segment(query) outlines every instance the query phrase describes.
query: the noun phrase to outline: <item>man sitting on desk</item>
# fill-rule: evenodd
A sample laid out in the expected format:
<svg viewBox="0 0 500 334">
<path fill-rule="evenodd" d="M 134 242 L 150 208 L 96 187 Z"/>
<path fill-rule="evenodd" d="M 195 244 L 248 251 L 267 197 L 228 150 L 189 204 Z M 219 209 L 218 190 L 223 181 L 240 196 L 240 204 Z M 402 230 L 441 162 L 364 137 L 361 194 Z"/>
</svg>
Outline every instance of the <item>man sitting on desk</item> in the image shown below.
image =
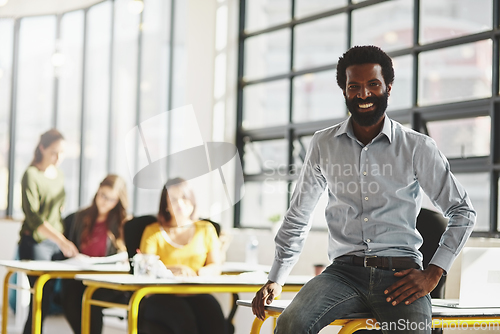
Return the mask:
<svg viewBox="0 0 500 334">
<path fill-rule="evenodd" d="M 472 231 L 475 220 L 475 214 L 468 195 L 452 174 L 448 163 L 431 138 L 406 128 L 389 118 L 385 113 L 394 78 L 394 71 L 390 57 L 376 46 L 358 46 L 350 49 L 340 58 L 337 67 L 337 82 L 343 91 L 351 117 L 339 124 L 316 132 L 313 137 L 287 213 L 275 239 L 276 247 L 275 259 L 266 284 L 258 291 L 252 302 L 253 313 L 260 319 L 265 319 L 264 306 L 281 293 L 281 287 L 299 256 L 309 229 L 309 217 L 323 191 L 328 187 L 329 200 L 325 212 L 329 233 L 329 256 L 333 263 L 304 286 L 278 320 L 275 333 L 316 333 L 335 320 L 356 312 L 371 312 L 380 324 L 385 333 L 430 333 L 432 309 L 429 295 L 443 274 L 447 272 Z M 422 197 L 420 186 L 435 205 L 450 219 L 447 230 L 443 233 L 440 245 L 427 268 L 422 270 L 422 257 L 419 251 L 422 239 L 416 228 L 416 218 L 420 210 Z"/>
</svg>

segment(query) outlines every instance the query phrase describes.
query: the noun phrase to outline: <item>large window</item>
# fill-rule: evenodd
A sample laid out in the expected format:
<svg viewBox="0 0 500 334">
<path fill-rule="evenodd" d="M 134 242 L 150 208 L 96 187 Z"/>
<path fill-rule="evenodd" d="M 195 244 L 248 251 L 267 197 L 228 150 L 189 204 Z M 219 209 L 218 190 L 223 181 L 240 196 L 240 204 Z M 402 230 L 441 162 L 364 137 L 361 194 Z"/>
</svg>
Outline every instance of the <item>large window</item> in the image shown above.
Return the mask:
<svg viewBox="0 0 500 334">
<path fill-rule="evenodd" d="M 109 173 L 116 173 L 126 179 L 130 196 L 131 214 L 156 213 L 160 190 L 139 190 L 132 183 L 133 174 L 129 162 L 137 158 L 142 148 L 140 141 L 126 142 L 127 133 L 138 124 L 172 109 L 171 94 L 173 76 L 186 77 L 181 68 L 173 69 L 179 58 L 184 58 L 183 40 L 174 38 L 176 34 L 173 9 L 183 16 L 185 2 L 165 0 L 144 0 L 144 10 L 141 14 L 130 11 L 130 0 L 105 0 L 87 8 L 56 15 L 37 16 L 13 19 L 0 17 L 0 216 L 12 216 L 22 220 L 20 188 L 21 177 L 31 161 L 39 136 L 48 129 L 55 127 L 61 131 L 66 140 L 65 159 L 60 166 L 65 176 L 66 201 L 63 214 L 67 214 L 89 205 L 101 180 Z M 154 139 L 163 145 L 160 150 L 163 156 L 167 154 L 168 123 L 166 122 Z M 177 103 L 185 103 L 179 97 Z M 181 27 L 185 23 L 179 20 Z"/>
<path fill-rule="evenodd" d="M 81 133 L 82 79 L 84 36 L 84 25 L 85 15 L 83 10 L 67 13 L 61 17 L 60 30 L 61 32 L 59 38 L 56 42 L 56 52 L 62 60 L 55 67 L 58 82 L 56 127 L 64 134 L 66 141 L 66 150 L 64 163 L 61 166 L 65 176 L 66 201 L 65 205 L 69 210 L 73 210 L 79 207 L 80 158 L 81 146 L 80 147 Z"/>
<path fill-rule="evenodd" d="M 20 181 L 25 170 L 32 160 L 38 138 L 32 134 L 41 132 L 52 127 L 54 121 L 53 114 L 54 105 L 53 96 L 54 69 L 52 65 L 52 56 L 55 49 L 56 25 L 57 21 L 55 16 L 42 16 L 44 17 L 23 18 L 20 22 L 17 84 L 15 88 L 17 93 L 14 99 L 16 107 L 16 118 L 14 144 L 14 168 L 11 172 L 17 182 L 14 190 L 14 216 L 20 215 L 21 211 Z M 49 40 L 47 36 L 54 37 Z"/>
<path fill-rule="evenodd" d="M 500 157 L 499 38 L 500 11 L 498 1 L 450 0 L 401 0 L 395 1 L 373 0 L 362 1 L 346 0 L 327 1 L 323 0 L 240 0 L 240 42 L 238 83 L 237 146 L 242 153 L 245 178 L 245 195 L 235 211 L 235 227 L 270 227 L 270 222 L 285 213 L 312 135 L 315 131 L 340 122 L 348 116 L 342 93 L 335 81 L 337 59 L 351 46 L 371 44 L 379 46 L 392 57 L 396 73 L 388 109 L 389 116 L 405 125 L 431 136 L 448 159 L 457 178 L 466 187 L 478 214 L 475 236 L 500 236 L 498 212 Z M 312 217 L 313 228 L 326 228 L 323 211 L 327 200 L 323 195 Z"/>
<path fill-rule="evenodd" d="M 13 40 L 14 26 L 14 20 L 10 19 L 0 20 L 0 45 L 5 46 L 0 48 L 0 215 L 6 214 L 8 199 L 8 182 L 9 170 L 8 166 L 9 156 L 9 139 L 10 103 L 11 89 L 12 67 Z"/>
</svg>

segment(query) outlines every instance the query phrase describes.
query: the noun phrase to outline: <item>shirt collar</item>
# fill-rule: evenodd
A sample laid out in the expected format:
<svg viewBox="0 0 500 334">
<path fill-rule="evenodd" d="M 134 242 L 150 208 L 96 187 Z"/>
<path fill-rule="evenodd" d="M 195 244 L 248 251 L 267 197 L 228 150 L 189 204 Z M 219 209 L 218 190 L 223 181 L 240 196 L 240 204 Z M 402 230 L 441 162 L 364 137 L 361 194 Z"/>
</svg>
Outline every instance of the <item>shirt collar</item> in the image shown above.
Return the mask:
<svg viewBox="0 0 500 334">
<path fill-rule="evenodd" d="M 352 126 L 351 121 L 352 123 L 352 118 L 351 116 L 343 122 L 341 124 L 337 132 L 336 131 L 335 137 L 337 137 L 343 134 L 347 135 L 351 138 L 356 140 L 356 138 L 353 132 Z M 384 120 L 384 124 L 383 127 L 381 131 L 376 137 L 376 138 L 380 136 L 381 134 L 385 135 L 388 139 L 390 144 L 391 143 L 392 143 L 393 136 L 392 125 L 392 121 L 388 116 L 386 113 Z"/>
<path fill-rule="evenodd" d="M 354 137 L 351 122 L 351 117 L 348 118 L 341 123 L 339 128 L 335 135 L 335 137 L 337 137 L 343 134 L 347 134 L 350 137 Z"/>
<path fill-rule="evenodd" d="M 393 130 L 392 121 L 388 116 L 387 113 L 385 116 L 383 128 L 382 127 L 381 133 L 385 135 L 388 139 L 390 144 L 391 142 L 392 144 L 393 137 L 393 133 L 392 128 Z"/>
</svg>

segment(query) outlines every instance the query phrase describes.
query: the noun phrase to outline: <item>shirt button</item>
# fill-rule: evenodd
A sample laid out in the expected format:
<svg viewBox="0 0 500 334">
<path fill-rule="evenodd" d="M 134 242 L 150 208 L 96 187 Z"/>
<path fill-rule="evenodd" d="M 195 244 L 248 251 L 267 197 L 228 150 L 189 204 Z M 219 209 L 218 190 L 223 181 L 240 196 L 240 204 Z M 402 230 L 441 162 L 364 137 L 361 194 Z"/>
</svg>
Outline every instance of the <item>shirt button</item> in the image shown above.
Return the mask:
<svg viewBox="0 0 500 334">
<path fill-rule="evenodd" d="M 368 220 L 368 218 L 364 218 L 364 221 L 367 222 Z"/>
<path fill-rule="evenodd" d="M 363 149 L 366 151 L 369 149 L 366 147 Z"/>
<path fill-rule="evenodd" d="M 367 172 L 363 172 L 363 175 L 366 176 L 367 174 Z"/>
<path fill-rule="evenodd" d="M 366 242 L 369 243 L 371 242 L 371 239 L 367 239 Z"/>
<path fill-rule="evenodd" d="M 363 198 L 366 200 L 367 200 L 370 198 L 368 197 Z"/>
</svg>

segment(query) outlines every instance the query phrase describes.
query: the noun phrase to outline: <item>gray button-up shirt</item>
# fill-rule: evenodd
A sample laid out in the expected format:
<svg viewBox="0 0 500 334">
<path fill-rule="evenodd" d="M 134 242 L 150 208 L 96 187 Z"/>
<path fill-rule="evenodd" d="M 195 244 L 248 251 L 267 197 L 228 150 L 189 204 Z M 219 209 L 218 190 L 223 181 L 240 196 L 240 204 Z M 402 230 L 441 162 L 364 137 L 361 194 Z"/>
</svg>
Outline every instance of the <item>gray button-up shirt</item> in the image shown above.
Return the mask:
<svg viewBox="0 0 500 334">
<path fill-rule="evenodd" d="M 431 138 L 404 127 L 386 116 L 382 130 L 366 147 L 354 136 L 350 118 L 332 127 L 316 132 L 313 137 L 287 213 L 275 239 L 276 245 L 275 258 L 268 279 L 282 285 L 298 259 L 310 227 L 309 218 L 326 186 L 328 190 L 328 204 L 324 210 L 329 232 L 329 260 L 346 254 L 365 256 L 408 256 L 421 263 L 423 255 L 418 251 L 423 239 L 416 229 L 416 218 L 421 208 L 422 188 L 436 207 L 440 209 L 449 220 L 448 226 L 441 239 L 439 247 L 430 263 L 448 271 L 473 229 L 476 215 L 466 191 L 450 171 L 449 163 Z"/>
</svg>

